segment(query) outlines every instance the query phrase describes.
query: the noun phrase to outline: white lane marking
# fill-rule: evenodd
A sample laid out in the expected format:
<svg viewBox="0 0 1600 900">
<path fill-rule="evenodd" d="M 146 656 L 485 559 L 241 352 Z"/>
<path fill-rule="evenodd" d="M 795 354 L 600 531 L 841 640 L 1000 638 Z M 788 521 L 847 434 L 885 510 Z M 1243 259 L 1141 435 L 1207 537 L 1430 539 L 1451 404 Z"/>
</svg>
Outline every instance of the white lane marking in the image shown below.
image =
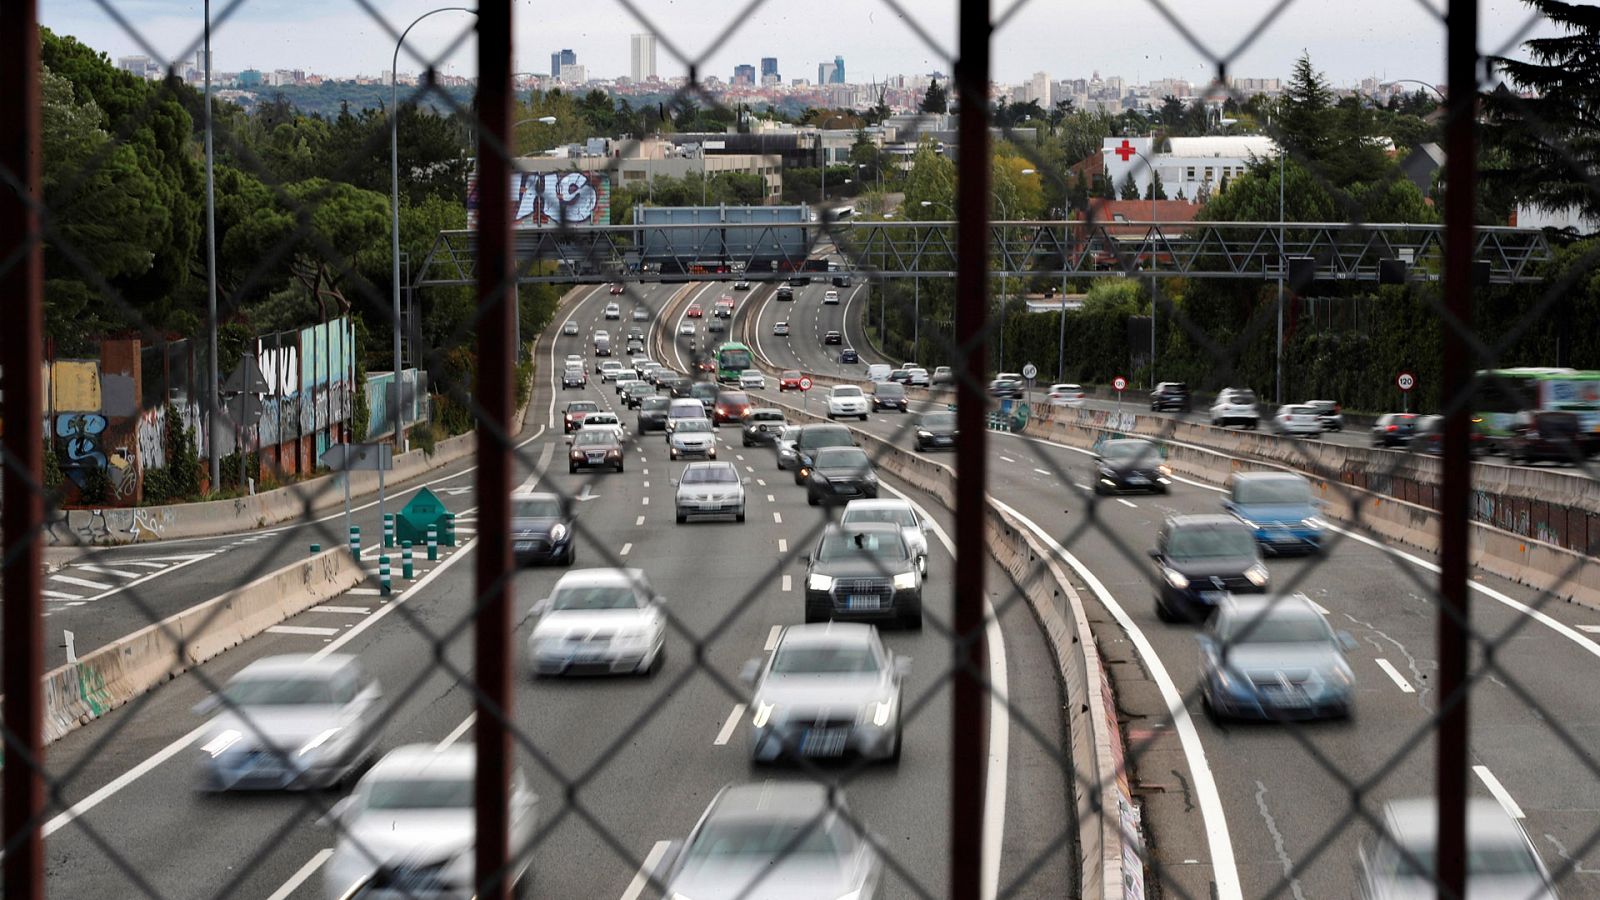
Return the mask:
<svg viewBox="0 0 1600 900">
<path fill-rule="evenodd" d="M 998 457 L 1003 461 L 1009 463 L 1015 463 L 1016 460 L 1006 456 L 1005 457 L 1003 454 Z"/>
<path fill-rule="evenodd" d="M 1376 658 L 1375 662 L 1390 678 L 1400 689 L 1404 693 L 1410 694 L 1415 692 L 1414 688 L 1388 660 L 1383 658 Z"/>
<path fill-rule="evenodd" d="M 625 556 L 629 554 L 634 544 L 630 543 L 625 543 L 621 548 L 619 552 L 619 556 Z"/>
<path fill-rule="evenodd" d="M 1577 628 L 1582 631 L 1590 633 L 1600 634 L 1600 625 L 1578 625 Z"/>
<path fill-rule="evenodd" d="M 782 576 L 781 589 L 784 592 L 788 592 L 792 590 L 792 579 L 790 575 L 786 574 Z"/>
<path fill-rule="evenodd" d="M 650 501 L 650 497 L 641 497 L 641 505 L 648 506 Z"/>
<path fill-rule="evenodd" d="M 780 553 L 788 553 L 788 547 L 786 539 L 779 538 L 778 541 L 778 549 Z"/>
<path fill-rule="evenodd" d="M 112 588 L 112 585 L 87 579 L 83 579 L 59 574 L 53 574 L 49 576 L 49 579 L 88 588 L 100 590 L 108 590 Z"/>
<path fill-rule="evenodd" d="M 132 578 L 139 577 L 139 573 L 121 570 L 97 565 L 85 564 L 74 567 L 82 571 L 124 578 Z"/>
<path fill-rule="evenodd" d="M 1313 600 L 1307 599 L 1308 603 L 1321 615 L 1326 616 L 1329 614 L 1329 610 Z"/>
<path fill-rule="evenodd" d="M 1525 817 L 1524 812 L 1497 778 L 1486 766 L 1478 765 L 1473 767 L 1474 772 L 1504 809 L 1512 818 L 1521 820 Z"/>
<path fill-rule="evenodd" d="M 773 515 L 774 523 L 777 524 L 782 524 L 782 518 L 779 512 L 774 511 Z"/>
<path fill-rule="evenodd" d="M 1157 684 L 1174 722 L 1188 764 L 1205 826 L 1218 900 L 1242 900 L 1243 896 L 1223 805 L 1220 799 L 1215 779 L 1193 721 L 1183 703 L 1182 696 L 1167 669 L 1144 633 L 1089 568 L 1061 546 L 1047 532 L 1004 502 L 991 498 L 992 502 L 1029 528 L 1041 542 L 1074 570 L 1093 591 L 1129 636 Z"/>
<path fill-rule="evenodd" d="M 766 487 L 766 483 L 764 479 L 758 477 L 756 480 L 758 486 Z"/>
<path fill-rule="evenodd" d="M 75 601 L 81 601 L 81 595 L 49 590 L 40 590 L 41 595 L 44 599 L 62 601 L 62 600 Z M 81 603 L 76 603 L 72 605 L 81 605 Z"/>
<path fill-rule="evenodd" d="M 1079 489 L 1083 491 L 1087 491 L 1091 490 L 1090 486 L 1086 484 L 1082 483 L 1075 483 L 1075 486 Z"/>
<path fill-rule="evenodd" d="M 769 631 L 769 634 L 765 642 L 764 647 L 764 652 L 771 652 L 776 646 L 779 638 L 782 632 L 782 626 L 778 625 L 773 625 Z"/>
<path fill-rule="evenodd" d="M 775 496 L 772 494 L 767 494 L 766 497 L 768 502 L 775 502 Z"/>
<path fill-rule="evenodd" d="M 749 473 L 753 474 L 753 467 L 747 465 L 745 468 L 746 468 L 747 473 Z"/>
<path fill-rule="evenodd" d="M 1033 471 L 1039 474 L 1048 476 L 1053 474 L 1047 470 L 1040 468 L 1035 467 Z"/>
<path fill-rule="evenodd" d="M 1137 505 L 1130 501 L 1123 498 L 1116 498 L 1118 502 L 1130 508 L 1137 508 Z"/>
<path fill-rule="evenodd" d="M 269 900 L 285 900 L 289 897 L 306 881 L 325 864 L 334 852 L 334 848 L 323 848 L 315 854 L 283 884 L 266 899 Z"/>
<path fill-rule="evenodd" d="M 636 527 L 644 525 L 645 520 L 645 516 L 641 515 L 636 518 Z"/>
<path fill-rule="evenodd" d="M 736 459 L 740 461 L 744 461 L 744 458 L 742 454 L 736 454 Z M 747 465 L 747 471 L 749 468 Z"/>
<path fill-rule="evenodd" d="M 364 587 L 355 587 L 346 592 L 354 595 L 375 596 L 380 595 L 382 591 L 378 588 Z"/>
<path fill-rule="evenodd" d="M 329 636 L 339 633 L 340 629 L 336 628 L 301 626 L 276 625 L 264 629 L 270 633 L 316 636 Z"/>
<path fill-rule="evenodd" d="M 558 347 L 562 342 L 558 339 L 552 339 L 550 348 L 551 398 L 547 413 L 547 426 L 554 429 L 555 409 L 558 388 L 557 380 L 561 371 L 556 364 Z M 599 295 L 600 286 L 597 287 L 574 303 L 571 309 L 558 328 L 558 332 L 564 332 L 565 326 L 578 312 L 585 304 Z"/>
<path fill-rule="evenodd" d="M 651 483 L 647 480 L 646 480 L 642 482 L 642 486 L 645 488 L 649 488 Z"/>
<path fill-rule="evenodd" d="M 734 731 L 737 727 L 746 709 L 746 704 L 739 703 L 734 706 L 725 722 L 714 740 L 714 746 L 725 746 L 731 738 Z"/>
<path fill-rule="evenodd" d="M 467 730 L 474 724 L 476 713 L 471 713 L 437 744 L 435 750 L 442 751 L 449 748 L 464 735 Z"/>
<path fill-rule="evenodd" d="M 402 605 L 441 575 L 457 562 L 468 557 L 479 539 L 473 538 L 422 577 L 409 589 L 403 592 L 393 601 L 377 610 L 310 657 L 310 662 L 317 662 L 341 648 L 365 630 Z"/>
<path fill-rule="evenodd" d="M 156 752 L 137 765 L 48 821 L 42 829 L 42 836 L 47 837 L 78 818 L 195 742 L 209 727 L 209 723 L 197 727 Z"/>
<path fill-rule="evenodd" d="M 311 612 L 318 612 L 339 614 L 360 615 L 368 615 L 373 610 L 363 607 L 341 606 L 319 605 L 311 608 Z"/>
<path fill-rule="evenodd" d="M 168 567 L 168 563 L 160 562 L 134 561 L 118 562 L 122 565 L 127 565 L 160 570 Z"/>
<path fill-rule="evenodd" d="M 983 819 L 980 890 L 981 900 L 993 900 L 998 894 L 1001 857 L 1005 825 L 1009 743 L 1008 673 L 1005 643 L 993 605 L 985 595 L 983 603 L 991 699 L 989 718 L 988 753 Z M 941 525 L 915 500 L 890 485 L 880 485 L 911 505 L 919 516 L 929 523 L 935 535 L 951 557 L 955 557 L 955 545 Z"/>
<path fill-rule="evenodd" d="M 639 870 L 621 896 L 620 900 L 637 900 L 649 884 L 656 868 L 670 845 L 669 841 L 664 840 L 656 842 L 643 861 Z"/>
</svg>

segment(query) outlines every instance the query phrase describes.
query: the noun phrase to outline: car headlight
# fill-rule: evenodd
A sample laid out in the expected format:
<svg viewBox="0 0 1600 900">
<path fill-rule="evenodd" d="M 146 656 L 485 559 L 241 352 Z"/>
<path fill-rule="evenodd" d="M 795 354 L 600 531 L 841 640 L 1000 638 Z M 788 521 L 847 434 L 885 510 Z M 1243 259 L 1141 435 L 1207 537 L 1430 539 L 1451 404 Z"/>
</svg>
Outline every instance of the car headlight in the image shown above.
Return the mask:
<svg viewBox="0 0 1600 900">
<path fill-rule="evenodd" d="M 1252 529 L 1259 529 L 1261 526 L 1257 523 L 1242 516 L 1238 516 L 1239 520 L 1248 527 Z"/>
<path fill-rule="evenodd" d="M 916 431 L 916 435 L 921 438 L 927 438 L 931 437 L 931 433 L 924 429 L 919 429 Z"/>
<path fill-rule="evenodd" d="M 1165 464 L 1162 464 L 1157 467 L 1159 473 L 1164 476 L 1168 477 L 1172 477 L 1172 470 L 1170 466 Z"/>
<path fill-rule="evenodd" d="M 908 590 L 916 588 L 916 576 L 914 572 L 905 572 L 894 575 L 893 585 L 896 590 Z"/>
<path fill-rule="evenodd" d="M 1332 680 L 1347 688 L 1353 684 L 1353 673 L 1347 664 L 1340 663 L 1332 669 L 1331 676 Z"/>
<path fill-rule="evenodd" d="M 1301 524 L 1306 527 L 1321 530 L 1327 527 L 1327 523 L 1318 517 L 1313 515 L 1302 520 Z"/>
<path fill-rule="evenodd" d="M 584 456 L 583 452 L 578 450 L 573 450 L 571 453 L 571 458 L 575 460 L 582 460 Z"/>
<path fill-rule="evenodd" d="M 241 740 L 243 736 L 238 730 L 228 729 L 221 732 L 200 748 L 214 758 L 219 756 Z"/>
<path fill-rule="evenodd" d="M 895 701 L 891 699 L 886 701 L 871 703 L 872 720 L 873 724 L 878 727 L 882 727 L 886 725 L 889 720 Z"/>
<path fill-rule="evenodd" d="M 340 729 L 336 727 L 325 730 L 309 740 L 297 750 L 296 756 L 303 756 L 316 750 L 339 734 Z"/>
<path fill-rule="evenodd" d="M 808 590 L 823 591 L 830 591 L 834 583 L 834 577 L 825 574 L 815 573 L 808 576 L 807 585 Z"/>
<path fill-rule="evenodd" d="M 565 538 L 567 534 L 567 527 L 562 523 L 557 523 L 552 528 L 550 532 L 550 537 L 552 541 L 559 541 Z"/>
<path fill-rule="evenodd" d="M 1179 590 L 1186 589 L 1189 585 L 1189 579 L 1181 573 L 1171 568 L 1163 567 L 1161 572 L 1171 586 Z"/>
<path fill-rule="evenodd" d="M 1251 583 L 1257 587 L 1261 587 L 1265 586 L 1268 580 L 1269 574 L 1267 569 L 1263 564 L 1258 562 L 1245 571 L 1244 575 Z"/>
<path fill-rule="evenodd" d="M 761 728 L 766 726 L 775 708 L 775 704 L 764 702 L 758 702 L 752 717 L 752 725 L 757 728 Z"/>
</svg>

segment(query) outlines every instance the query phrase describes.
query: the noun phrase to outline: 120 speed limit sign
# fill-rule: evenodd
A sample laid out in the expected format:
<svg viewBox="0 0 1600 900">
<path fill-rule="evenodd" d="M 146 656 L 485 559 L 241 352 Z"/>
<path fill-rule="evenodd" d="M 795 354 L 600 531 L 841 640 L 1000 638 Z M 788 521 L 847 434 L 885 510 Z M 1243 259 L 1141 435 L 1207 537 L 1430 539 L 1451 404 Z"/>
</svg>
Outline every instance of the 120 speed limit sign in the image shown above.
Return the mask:
<svg viewBox="0 0 1600 900">
<path fill-rule="evenodd" d="M 812 380 L 808 377 L 802 377 L 799 381 L 799 387 L 804 392 L 808 392 L 812 387 Z"/>
<path fill-rule="evenodd" d="M 1122 392 L 1127 388 L 1128 384 L 1127 379 L 1122 376 L 1116 376 L 1111 383 L 1115 391 Z"/>
<path fill-rule="evenodd" d="M 1417 379 L 1413 373 L 1403 371 L 1396 377 L 1396 386 L 1403 392 L 1409 392 L 1415 388 L 1417 383 Z"/>
</svg>

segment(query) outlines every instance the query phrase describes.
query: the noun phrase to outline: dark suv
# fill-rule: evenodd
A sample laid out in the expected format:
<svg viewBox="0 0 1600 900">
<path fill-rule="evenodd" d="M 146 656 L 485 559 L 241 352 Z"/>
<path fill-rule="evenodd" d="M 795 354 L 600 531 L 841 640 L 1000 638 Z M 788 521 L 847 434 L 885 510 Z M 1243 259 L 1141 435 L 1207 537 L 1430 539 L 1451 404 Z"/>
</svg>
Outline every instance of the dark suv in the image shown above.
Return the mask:
<svg viewBox="0 0 1600 900">
<path fill-rule="evenodd" d="M 807 503 L 812 506 L 836 504 L 862 498 L 872 499 L 878 497 L 878 481 L 865 451 L 858 447 L 828 447 L 819 449 L 814 453 L 812 468 L 807 481 Z"/>
<path fill-rule="evenodd" d="M 828 525 L 812 553 L 807 556 L 804 621 L 808 623 L 849 618 L 893 619 L 910 628 L 922 627 L 922 582 L 918 567 L 898 525 L 891 523 L 861 523 L 845 529 L 835 524 Z"/>
<path fill-rule="evenodd" d="M 1150 409 L 1154 411 L 1176 410 L 1187 413 L 1191 411 L 1191 399 L 1189 390 L 1185 382 L 1162 382 L 1152 391 Z"/>
<path fill-rule="evenodd" d="M 1169 517 L 1159 532 L 1157 546 L 1149 554 L 1156 564 L 1155 580 L 1156 586 L 1155 611 L 1162 621 L 1186 620 L 1203 621 L 1229 593 L 1262 593 L 1268 584 L 1268 571 L 1262 562 L 1258 545 L 1251 529 L 1234 517 L 1214 514 Z"/>
<path fill-rule="evenodd" d="M 1554 410 L 1520 411 L 1512 422 L 1506 451 L 1514 464 L 1529 464 L 1541 461 L 1572 463 L 1584 459 L 1584 447 L 1579 432 L 1579 421 L 1576 413 Z"/>
<path fill-rule="evenodd" d="M 886 409 L 895 409 L 904 414 L 908 411 L 907 400 L 904 385 L 884 382 L 874 386 L 874 390 L 870 397 L 872 411 L 876 412 Z"/>
<path fill-rule="evenodd" d="M 795 442 L 795 450 L 796 460 L 794 480 L 795 485 L 805 485 L 810 475 L 814 457 L 817 450 L 824 447 L 847 447 L 856 446 L 849 429 L 842 425 L 826 424 L 803 425 Z"/>
</svg>

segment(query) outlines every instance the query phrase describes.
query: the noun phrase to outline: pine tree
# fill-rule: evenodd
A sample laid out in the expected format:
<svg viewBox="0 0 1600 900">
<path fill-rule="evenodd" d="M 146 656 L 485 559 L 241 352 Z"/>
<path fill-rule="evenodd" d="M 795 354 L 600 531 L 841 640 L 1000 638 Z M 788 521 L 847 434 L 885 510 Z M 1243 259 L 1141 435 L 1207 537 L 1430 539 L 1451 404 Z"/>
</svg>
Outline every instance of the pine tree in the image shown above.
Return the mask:
<svg viewBox="0 0 1600 900">
<path fill-rule="evenodd" d="M 935 78 L 931 82 L 922 101 L 920 108 L 921 112 L 931 114 L 943 114 L 948 112 L 948 96 L 945 88 Z"/>
<path fill-rule="evenodd" d="M 1139 199 L 1140 193 L 1131 171 L 1126 173 L 1120 185 L 1120 198 L 1123 200 L 1134 200 Z"/>
<path fill-rule="evenodd" d="M 1331 142 L 1329 110 L 1333 107 L 1333 96 L 1326 80 L 1312 65 L 1308 54 L 1304 53 L 1297 61 L 1291 78 L 1280 103 L 1276 127 L 1278 140 L 1294 155 L 1314 164 L 1323 161 L 1329 153 Z"/>
<path fill-rule="evenodd" d="M 1096 188 L 1095 195 L 1107 200 L 1117 200 L 1117 193 L 1115 184 L 1107 173 L 1096 174 Z"/>
<path fill-rule="evenodd" d="M 1152 180 L 1145 193 L 1144 199 L 1165 200 L 1169 199 L 1165 190 L 1159 171 L 1152 169 Z"/>
</svg>

